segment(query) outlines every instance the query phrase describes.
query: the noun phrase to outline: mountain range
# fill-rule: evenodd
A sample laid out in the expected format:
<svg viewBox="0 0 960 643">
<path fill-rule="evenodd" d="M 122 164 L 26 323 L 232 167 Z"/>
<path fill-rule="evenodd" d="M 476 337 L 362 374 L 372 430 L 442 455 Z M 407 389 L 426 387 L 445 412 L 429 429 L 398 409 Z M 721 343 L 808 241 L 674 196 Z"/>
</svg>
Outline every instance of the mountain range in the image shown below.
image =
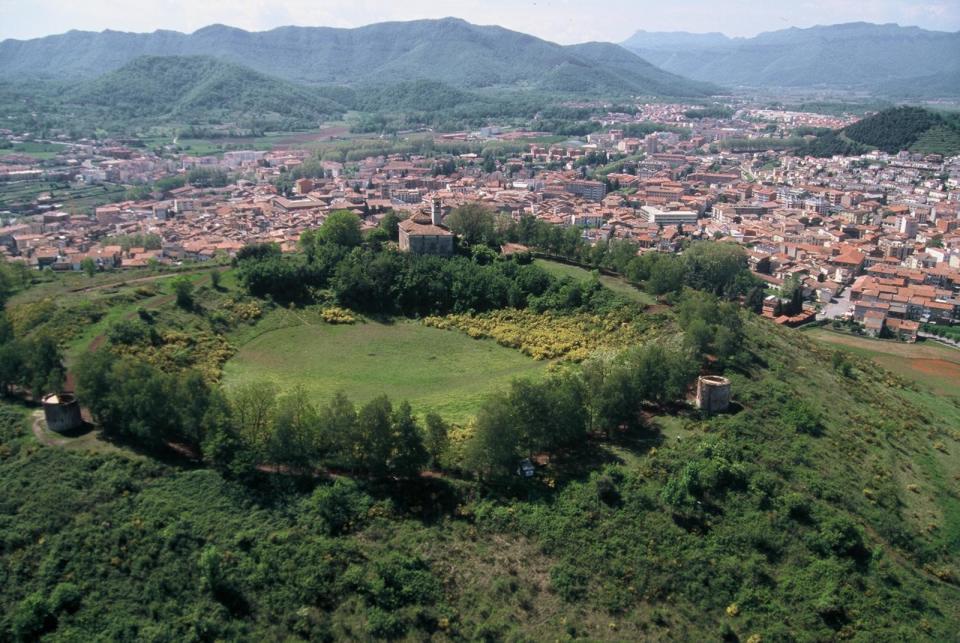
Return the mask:
<svg viewBox="0 0 960 643">
<path fill-rule="evenodd" d="M 506 87 L 572 93 L 698 97 L 718 91 L 711 83 L 692 81 L 660 69 L 620 46 L 602 42 L 564 46 L 500 27 L 474 25 L 459 19 L 448 19 L 382 23 L 351 29 L 319 27 L 284 27 L 262 32 L 251 32 L 221 25 L 209 26 L 190 34 L 168 31 L 141 33 L 76 31 L 26 41 L 6 40 L 0 43 L 0 79 L 34 78 L 56 80 L 94 78 L 144 56 L 211 56 L 286 80 L 304 84 L 357 86 L 394 83 L 425 79 L 467 89 Z"/>
<path fill-rule="evenodd" d="M 751 38 L 731 38 L 718 33 L 694 34 L 683 32 L 638 32 L 621 44 L 653 64 L 676 74 L 729 86 L 827 88 L 865 90 L 893 98 L 931 98 L 960 96 L 960 33 L 933 31 L 890 24 L 880 25 L 860 22 L 807 28 L 794 28 L 764 33 Z"/>
</svg>

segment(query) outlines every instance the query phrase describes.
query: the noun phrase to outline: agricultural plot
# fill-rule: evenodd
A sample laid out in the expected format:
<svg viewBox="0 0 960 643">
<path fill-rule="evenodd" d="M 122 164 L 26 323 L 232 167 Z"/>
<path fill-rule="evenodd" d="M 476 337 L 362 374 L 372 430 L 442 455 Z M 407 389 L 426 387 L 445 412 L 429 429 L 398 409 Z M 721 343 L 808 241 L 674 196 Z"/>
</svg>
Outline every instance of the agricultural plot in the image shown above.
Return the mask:
<svg viewBox="0 0 960 643">
<path fill-rule="evenodd" d="M 893 341 L 878 340 L 838 333 L 823 329 L 807 331 L 807 335 L 819 341 L 831 344 L 858 355 L 869 358 L 894 373 L 927 386 L 937 394 L 960 399 L 960 350 L 930 341 L 911 344 Z"/>
<path fill-rule="evenodd" d="M 84 185 L 72 186 L 68 183 L 41 181 L 15 181 L 17 182 L 0 183 L 0 210 L 7 209 L 17 210 L 31 203 L 41 194 L 50 194 L 52 204 L 58 204 L 65 210 L 78 212 L 91 213 L 95 207 L 116 201 L 127 190 L 123 186 L 112 184 Z"/>
<path fill-rule="evenodd" d="M 62 152 L 67 151 L 67 146 L 56 143 L 26 142 L 16 144 L 7 152 L 30 156 L 38 160 L 43 160 L 52 159 Z M 1 149 L 0 154 L 5 153 Z"/>
</svg>

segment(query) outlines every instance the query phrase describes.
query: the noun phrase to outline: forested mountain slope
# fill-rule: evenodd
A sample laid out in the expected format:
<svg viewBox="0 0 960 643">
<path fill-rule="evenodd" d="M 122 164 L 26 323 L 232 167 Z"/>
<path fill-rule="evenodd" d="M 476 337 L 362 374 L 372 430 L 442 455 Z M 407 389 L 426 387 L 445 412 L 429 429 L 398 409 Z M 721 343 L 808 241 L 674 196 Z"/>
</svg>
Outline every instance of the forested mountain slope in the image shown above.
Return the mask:
<svg viewBox="0 0 960 643">
<path fill-rule="evenodd" d="M 948 155 L 960 153 L 960 114 L 947 112 L 941 113 L 918 107 L 900 107 L 884 110 L 835 132 L 829 132 L 818 137 L 801 148 L 799 153 L 825 157 L 837 154 L 859 154 L 874 148 L 892 154 L 905 150 L 923 153 L 934 153 Z"/>
<path fill-rule="evenodd" d="M 72 31 L 65 34 L 26 41 L 7 40 L 0 43 L 0 77 L 62 79 L 94 76 L 120 67 L 139 56 L 201 55 L 218 57 L 286 80 L 316 84 L 388 84 L 424 79 L 467 88 L 500 87 L 527 88 L 581 93 L 598 91 L 626 94 L 704 96 L 716 89 L 710 84 L 690 81 L 661 70 L 616 45 L 605 46 L 618 51 L 618 72 L 612 73 L 596 60 L 590 48 L 566 47 L 495 26 L 477 26 L 458 19 L 449 19 L 375 24 L 354 29 L 315 27 L 284 27 L 264 32 L 249 32 L 220 25 L 209 26 L 190 34 L 166 31 L 141 34 L 106 31 L 99 33 Z"/>
<path fill-rule="evenodd" d="M 241 66 L 202 56 L 149 56 L 136 59 L 119 69 L 74 87 L 63 96 L 64 102 L 85 107 L 105 108 L 113 118 L 150 117 L 166 116 L 184 118 L 217 114 L 244 115 L 272 115 L 317 119 L 346 111 L 346 107 L 323 96 L 315 90 L 270 77 Z"/>
</svg>

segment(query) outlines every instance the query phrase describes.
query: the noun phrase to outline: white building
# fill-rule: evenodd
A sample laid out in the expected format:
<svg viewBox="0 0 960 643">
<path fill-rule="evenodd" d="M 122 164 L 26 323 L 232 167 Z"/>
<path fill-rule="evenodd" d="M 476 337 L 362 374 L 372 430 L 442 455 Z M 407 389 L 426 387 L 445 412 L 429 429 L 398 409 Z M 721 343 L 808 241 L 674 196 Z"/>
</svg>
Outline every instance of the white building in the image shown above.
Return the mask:
<svg viewBox="0 0 960 643">
<path fill-rule="evenodd" d="M 694 211 L 665 211 L 653 206 L 643 206 L 641 209 L 646 216 L 649 223 L 666 226 L 671 225 L 696 225 L 698 218 L 698 213 Z"/>
</svg>

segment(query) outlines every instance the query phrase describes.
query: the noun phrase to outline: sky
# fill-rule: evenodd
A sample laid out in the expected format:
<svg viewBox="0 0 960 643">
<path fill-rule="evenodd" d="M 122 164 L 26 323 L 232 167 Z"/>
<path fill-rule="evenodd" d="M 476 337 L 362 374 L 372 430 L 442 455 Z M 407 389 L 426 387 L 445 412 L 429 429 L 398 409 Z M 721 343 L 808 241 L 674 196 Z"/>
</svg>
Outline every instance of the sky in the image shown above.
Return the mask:
<svg viewBox="0 0 960 643">
<path fill-rule="evenodd" d="M 190 32 L 210 24 L 219 23 L 250 30 L 263 30 L 285 25 L 354 27 L 377 22 L 455 16 L 479 24 L 496 24 L 563 44 L 596 40 L 620 42 L 637 30 L 660 31 L 721 32 L 731 36 L 751 36 L 763 31 L 856 21 L 913 25 L 941 31 L 960 31 L 960 0 L 456 0 L 189 0 L 0 0 L 0 39 L 28 39 L 75 29 L 99 31 L 105 29 L 142 32 L 164 29 Z"/>
</svg>

